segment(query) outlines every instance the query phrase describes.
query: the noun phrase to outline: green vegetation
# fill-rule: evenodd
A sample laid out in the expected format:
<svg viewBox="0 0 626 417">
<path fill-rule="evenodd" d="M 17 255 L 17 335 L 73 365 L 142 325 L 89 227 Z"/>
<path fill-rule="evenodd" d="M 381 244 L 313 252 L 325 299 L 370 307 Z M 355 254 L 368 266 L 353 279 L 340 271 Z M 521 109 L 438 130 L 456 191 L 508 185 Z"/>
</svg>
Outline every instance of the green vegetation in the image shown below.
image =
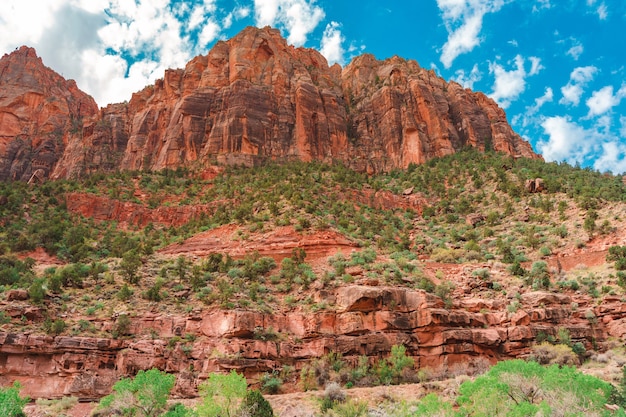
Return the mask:
<svg viewBox="0 0 626 417">
<path fill-rule="evenodd" d="M 19 393 L 21 387 L 18 383 L 14 383 L 12 387 L 0 388 L 0 415 L 8 417 L 26 417 L 23 411 L 23 407 L 28 403 L 29 399 L 21 397 Z"/>
<path fill-rule="evenodd" d="M 230 167 L 214 178 L 204 179 L 192 170 L 181 169 L 152 172 L 97 173 L 80 181 L 52 181 L 32 187 L 22 183 L 0 183 L 0 297 L 8 298 L 10 290 L 21 289 L 19 304 L 34 306 L 37 314 L 27 317 L 0 311 L 0 324 L 8 331 L 25 330 L 53 335 L 87 333 L 100 337 L 160 337 L 155 329 L 131 326 L 131 318 L 145 311 L 192 316 L 202 309 L 235 309 L 270 313 L 281 310 L 308 312 L 336 309 L 335 288 L 346 284 L 399 286 L 428 292 L 440 298 L 446 308 L 459 307 L 453 297 L 468 289 L 472 296 L 495 300 L 507 295 L 508 312 L 512 314 L 523 308 L 519 294 L 534 290 L 558 292 L 578 291 L 599 304 L 606 295 L 623 296 L 626 288 L 626 247 L 612 246 L 606 260 L 615 264 L 606 271 L 563 271 L 557 259 L 564 249 L 591 244 L 588 238 L 613 231 L 613 225 L 623 225 L 622 210 L 612 210 L 626 200 L 626 190 L 622 178 L 568 166 L 466 149 L 456 154 L 385 174 L 365 175 L 338 164 L 292 162 L 281 164 L 271 162 L 254 168 Z M 319 232 L 337 232 L 353 246 L 322 260 L 300 248 L 273 258 L 260 253 L 212 253 L 200 257 L 161 256 L 155 251 L 222 226 L 223 242 L 240 241 L 243 247 L 261 235 L 284 227 L 308 237 Z M 423 381 L 430 370 L 416 370 L 403 345 L 396 345 L 389 356 L 378 360 L 329 354 L 303 367 L 299 381 L 303 389 L 323 389 L 333 381 L 341 387 Z M 151 223 L 144 226 L 89 219 L 67 209 L 66 197 L 72 193 L 86 193 L 131 203 L 145 210 L 172 207 L 200 213 L 184 224 Z M 574 364 L 586 357 L 585 346 L 564 334 L 546 335 L 533 350 L 534 359 L 543 363 Z M 228 389 L 205 388 L 206 402 L 197 412 L 236 415 L 246 392 L 232 375 Z M 257 343 L 281 348 L 281 341 L 296 338 L 268 326 L 255 328 L 249 335 Z M 263 393 L 276 393 L 299 378 L 277 371 L 265 374 L 258 386 Z M 35 249 L 43 250 L 64 264 L 41 271 L 30 257 Z M 345 415 L 362 413 L 362 405 L 347 400 L 331 404 L 326 412 Z M 191 356 L 195 349 L 193 338 L 170 337 L 168 348 Z M 532 195 L 523 189 L 526 180 L 542 177 L 547 192 Z M 420 405 L 422 414 L 441 406 L 450 412 L 443 400 L 428 396 Z M 466 281 L 460 287 L 437 262 L 462 270 Z M 171 416 L 186 415 L 191 411 L 177 405 L 168 409 L 160 407 L 158 413 Z M 591 309 L 580 312 L 591 326 L 600 322 Z M 548 410 L 541 401 L 523 405 L 529 409 Z M 117 317 L 113 326 L 101 325 L 109 317 Z M 398 311 L 395 300 L 383 308 Z M 250 402 L 259 402 L 257 394 L 248 393 Z"/>
<path fill-rule="evenodd" d="M 164 414 L 166 410 L 166 403 L 175 382 L 175 377 L 155 369 L 145 371 L 139 371 L 133 379 L 123 379 L 117 382 L 113 387 L 113 393 L 103 398 L 100 402 L 98 408 L 112 415 L 119 414 L 125 416 L 147 417 L 160 416 Z"/>
</svg>

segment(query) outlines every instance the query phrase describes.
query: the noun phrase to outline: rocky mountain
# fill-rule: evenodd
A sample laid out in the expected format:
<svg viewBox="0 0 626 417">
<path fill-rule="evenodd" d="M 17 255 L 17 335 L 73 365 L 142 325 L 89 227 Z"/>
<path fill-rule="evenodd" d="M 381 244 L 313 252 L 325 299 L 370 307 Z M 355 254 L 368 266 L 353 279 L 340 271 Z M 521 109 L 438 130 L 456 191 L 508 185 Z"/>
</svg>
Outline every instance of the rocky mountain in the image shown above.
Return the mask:
<svg viewBox="0 0 626 417">
<path fill-rule="evenodd" d="M 9 55 L 4 55 L 0 61 L 0 179 L 28 180 L 35 171 L 40 170 L 46 177 L 55 168 L 69 141 L 83 130 L 83 120 L 98 113 L 97 103 L 90 96 L 80 90 L 73 80 L 67 81 L 60 75 L 45 66 L 33 48 L 21 47 Z"/>
<path fill-rule="evenodd" d="M 447 82 L 414 62 L 395 57 L 381 61 L 368 54 L 357 57 L 345 68 L 335 65 L 329 67 L 324 57 L 315 50 L 289 46 L 276 29 L 249 27 L 229 41 L 217 43 L 207 55 L 194 58 L 184 69 L 168 70 L 162 79 L 132 96 L 128 103 L 112 104 L 98 111 L 95 102 L 69 81 L 45 67 L 32 49 L 24 47 L 0 59 L 0 179 L 29 179 L 38 168 L 40 176 L 55 178 L 79 177 L 90 172 L 145 169 L 154 170 L 215 162 L 251 165 L 264 159 L 318 161 L 341 160 L 352 168 L 370 173 L 386 171 L 450 154 L 468 145 L 482 150 L 490 148 L 516 156 L 537 157 L 530 145 L 512 130 L 502 109 L 484 94 L 471 91 L 454 82 Z"/>
</svg>

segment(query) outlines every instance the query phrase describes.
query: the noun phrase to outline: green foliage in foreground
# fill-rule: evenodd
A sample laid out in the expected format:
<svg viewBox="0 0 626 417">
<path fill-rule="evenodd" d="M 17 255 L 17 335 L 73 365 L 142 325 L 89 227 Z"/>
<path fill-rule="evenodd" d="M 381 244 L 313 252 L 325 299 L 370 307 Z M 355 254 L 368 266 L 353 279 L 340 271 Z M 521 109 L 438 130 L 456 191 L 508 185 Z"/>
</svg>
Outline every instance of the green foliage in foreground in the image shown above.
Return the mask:
<svg viewBox="0 0 626 417">
<path fill-rule="evenodd" d="M 20 397 L 19 393 L 20 387 L 19 383 L 14 383 L 13 387 L 0 388 L 0 416 L 7 417 L 26 417 L 23 411 L 23 407 L 28 403 L 29 399 Z"/>
<path fill-rule="evenodd" d="M 103 398 L 100 403 L 98 409 L 112 414 L 117 413 L 122 416 L 143 417 L 161 416 L 165 411 L 166 405 L 170 392 L 174 385 L 175 381 L 175 376 L 160 371 L 156 369 L 152 369 L 148 371 L 139 371 L 134 379 L 125 378 L 117 382 L 113 387 L 113 393 Z"/>
<path fill-rule="evenodd" d="M 248 391 L 246 378 L 234 371 L 229 374 L 222 374 L 212 373 L 209 377 L 200 387 L 202 401 L 196 409 L 186 407 L 182 404 L 178 403 L 167 408 L 167 401 L 175 382 L 175 376 L 160 371 L 154 368 L 148 371 L 139 371 L 134 379 L 125 378 L 119 381 L 113 386 L 113 393 L 103 398 L 94 414 L 101 417 L 115 415 L 127 417 L 273 417 L 273 410 L 268 401 L 257 391 Z M 17 396 L 17 388 L 12 388 L 9 392 L 12 396 Z M 23 415 L 2 413 L 1 416 L 18 417 Z M 0 401 L 0 412 L 2 405 L 4 403 Z"/>
<path fill-rule="evenodd" d="M 229 374 L 222 374 L 212 373 L 209 377 L 207 381 L 200 385 L 200 393 L 203 398 L 203 402 L 198 407 L 197 413 L 201 417 L 233 417 L 237 409 L 239 400 L 245 396 L 247 389 L 247 384 L 246 380 L 243 376 L 238 374 L 234 370 Z"/>
<path fill-rule="evenodd" d="M 485 374 L 472 381 L 464 382 L 459 389 L 459 397 L 455 400 L 459 407 L 457 411 L 453 412 L 451 405 L 432 395 L 425 397 L 420 403 L 414 415 L 425 416 L 474 416 L 478 417 L 509 416 L 626 416 L 625 412 L 621 409 L 616 412 L 608 411 L 604 406 L 609 403 L 615 388 L 610 384 L 595 377 L 586 375 L 572 367 L 554 365 L 547 367 L 542 366 L 535 362 L 519 360 L 499 362 Z"/>
</svg>

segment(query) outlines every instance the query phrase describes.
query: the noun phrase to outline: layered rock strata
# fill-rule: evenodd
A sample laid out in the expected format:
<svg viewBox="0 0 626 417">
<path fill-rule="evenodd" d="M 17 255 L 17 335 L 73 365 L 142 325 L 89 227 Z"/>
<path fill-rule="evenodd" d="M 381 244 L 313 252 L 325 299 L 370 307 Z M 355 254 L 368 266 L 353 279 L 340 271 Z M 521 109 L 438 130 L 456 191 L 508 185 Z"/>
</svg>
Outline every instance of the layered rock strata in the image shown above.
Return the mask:
<svg viewBox="0 0 626 417">
<path fill-rule="evenodd" d="M 527 355 L 538 334 L 555 335 L 558 328 L 568 328 L 573 342 L 580 341 L 588 348 L 602 343 L 608 336 L 621 337 L 626 333 L 626 309 L 618 297 L 608 298 L 599 306 L 580 304 L 576 312 L 571 309 L 572 299 L 567 295 L 538 292 L 522 294 L 519 309 L 514 313 L 507 311 L 504 301 L 464 299 L 448 309 L 438 297 L 419 291 L 389 287 L 353 285 L 319 293 L 320 301 L 330 306 L 327 310 L 266 313 L 240 310 L 193 311 L 184 316 L 166 315 L 155 313 L 133 317 L 127 335 L 133 338 L 116 339 L 0 333 L 0 384 L 5 385 L 15 380 L 23 382 L 25 393 L 35 397 L 58 397 L 72 395 L 82 398 L 95 398 L 109 393 L 112 384 L 121 377 L 133 375 L 139 370 L 155 367 L 177 375 L 176 394 L 183 397 L 196 395 L 197 385 L 213 371 L 234 369 L 247 375 L 253 382 L 259 374 L 290 365 L 297 369 L 329 352 L 341 353 L 347 361 L 356 362 L 361 354 L 372 358 L 385 356 L 394 344 L 403 343 L 419 368 L 434 371 L 454 370 L 456 366 L 466 370 L 486 359 L 491 361 Z M 15 305 L 6 312 L 12 316 L 43 320 L 36 311 Z M 98 330 L 110 331 L 116 320 L 88 319 Z M 183 338 L 190 333 L 194 338 Z M 591 312 L 596 320 L 590 321 Z"/>
<path fill-rule="evenodd" d="M 23 48 L 0 59 L 0 179 L 28 179 L 38 167 L 44 168 L 43 178 L 79 177 L 95 171 L 137 170 L 156 170 L 216 162 L 249 165 L 266 160 L 341 161 L 353 168 L 371 173 L 406 167 L 455 152 L 466 146 L 505 152 L 514 156 L 537 157 L 530 145 L 512 130 L 502 109 L 482 93 L 475 93 L 454 82 L 446 82 L 432 71 L 421 68 L 416 62 L 395 57 L 381 61 L 368 54 L 357 57 L 345 69 L 337 65 L 330 66 L 318 51 L 288 45 L 277 29 L 249 27 L 229 41 L 218 42 L 207 55 L 194 58 L 184 69 L 167 70 L 163 79 L 133 95 L 128 103 L 112 104 L 98 111 L 92 99 L 79 91 L 73 81 L 66 81 L 43 65 L 32 49 Z"/>
</svg>

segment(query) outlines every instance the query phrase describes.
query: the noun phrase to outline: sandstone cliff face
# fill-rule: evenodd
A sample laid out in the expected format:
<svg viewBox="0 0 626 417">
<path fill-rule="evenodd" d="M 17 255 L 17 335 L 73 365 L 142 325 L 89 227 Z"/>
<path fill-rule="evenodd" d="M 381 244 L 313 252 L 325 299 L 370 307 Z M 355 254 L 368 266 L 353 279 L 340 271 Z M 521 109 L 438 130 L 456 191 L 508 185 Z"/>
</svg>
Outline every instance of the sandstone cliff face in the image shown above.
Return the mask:
<svg viewBox="0 0 626 417">
<path fill-rule="evenodd" d="M 388 353 L 394 344 L 403 343 L 419 368 L 446 371 L 458 366 L 471 368 L 485 362 L 527 355 L 539 332 L 555 335 L 559 327 L 567 327 L 574 342 L 580 341 L 589 349 L 593 343 L 602 343 L 608 336 L 623 337 L 626 332 L 626 309 L 618 297 L 606 298 L 602 305 L 580 302 L 580 310 L 572 311 L 570 296 L 540 292 L 525 293 L 520 300 L 520 309 L 514 313 L 507 312 L 505 301 L 465 299 L 446 309 L 441 299 L 426 293 L 403 288 L 351 285 L 321 294 L 322 301 L 335 306 L 334 310 L 313 312 L 301 310 L 269 313 L 240 310 L 193 311 L 186 315 L 144 314 L 133 318 L 128 332 L 132 339 L 116 339 L 0 333 L 0 384 L 5 385 L 15 380 L 21 381 L 28 396 L 49 398 L 72 395 L 84 398 L 96 398 L 109 393 L 112 385 L 121 377 L 135 374 L 139 370 L 155 367 L 177 374 L 176 394 L 180 396 L 195 396 L 198 384 L 212 372 L 234 369 L 244 373 L 254 381 L 259 374 L 290 365 L 298 369 L 310 361 L 330 352 L 342 353 L 344 360 L 356 362 L 361 354 L 377 358 Z M 13 317 L 26 317 L 30 320 L 43 320 L 43 315 L 16 303 L 6 312 Z M 110 330 L 116 317 L 107 320 L 88 318 L 98 330 Z M 279 337 L 267 338 L 258 337 L 259 329 L 272 328 Z M 166 342 L 187 334 L 196 335 L 193 341 Z M 594 324 L 584 317 L 592 311 L 598 321 Z"/>
<path fill-rule="evenodd" d="M 175 168 L 181 165 L 214 162 L 249 165 L 267 159 L 340 160 L 356 169 L 370 173 L 398 168 L 452 153 L 465 146 L 502 151 L 514 155 L 536 157 L 529 144 L 512 131 L 501 108 L 483 94 L 469 91 L 454 82 L 448 83 L 414 62 L 395 57 L 380 62 L 370 55 L 360 56 L 343 69 L 336 65 L 329 67 L 324 57 L 316 50 L 290 47 L 276 29 L 249 27 L 229 41 L 216 44 L 207 56 L 197 56 L 183 69 L 166 71 L 164 78 L 134 94 L 128 103 L 109 105 L 98 112 L 92 100 L 43 65 L 32 49 L 24 48 L 2 59 L 0 87 L 2 98 L 1 116 L 0 178 L 27 178 L 34 164 L 41 165 L 52 178 L 77 177 L 95 171 Z"/>
<path fill-rule="evenodd" d="M 45 67 L 32 48 L 22 47 L 9 55 L 4 55 L 0 61 L 0 179 L 28 180 L 37 169 L 43 177 L 47 177 L 55 167 L 68 142 L 77 138 L 76 134 L 82 131 L 84 118 L 95 115 L 99 109 L 91 97 L 79 90 L 74 80 L 68 81 L 50 69 Z"/>
</svg>

